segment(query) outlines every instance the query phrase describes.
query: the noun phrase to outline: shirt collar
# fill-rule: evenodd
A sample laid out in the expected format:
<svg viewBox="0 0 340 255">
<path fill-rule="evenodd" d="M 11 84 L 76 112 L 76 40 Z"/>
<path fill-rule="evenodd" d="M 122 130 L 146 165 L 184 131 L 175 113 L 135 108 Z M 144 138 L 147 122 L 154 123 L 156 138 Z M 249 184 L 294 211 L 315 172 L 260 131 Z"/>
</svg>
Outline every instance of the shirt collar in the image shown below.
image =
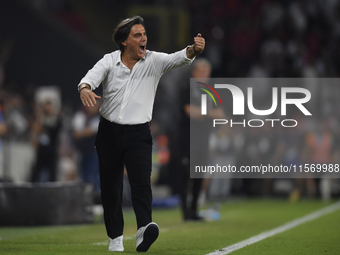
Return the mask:
<svg viewBox="0 0 340 255">
<path fill-rule="evenodd" d="M 116 66 L 121 63 L 122 63 L 121 56 L 121 51 L 119 50 L 117 50 L 118 53 L 116 59 L 115 60 L 115 64 Z M 146 52 L 143 58 L 140 59 L 145 60 L 146 56 L 148 52 L 148 50 L 146 50 Z"/>
</svg>

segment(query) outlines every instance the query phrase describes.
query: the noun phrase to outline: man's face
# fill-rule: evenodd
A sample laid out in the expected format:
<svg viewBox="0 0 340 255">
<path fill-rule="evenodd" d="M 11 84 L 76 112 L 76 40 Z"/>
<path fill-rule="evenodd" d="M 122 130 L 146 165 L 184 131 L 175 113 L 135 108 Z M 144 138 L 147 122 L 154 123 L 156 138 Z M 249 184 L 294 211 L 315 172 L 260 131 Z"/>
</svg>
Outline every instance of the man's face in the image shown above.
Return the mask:
<svg viewBox="0 0 340 255">
<path fill-rule="evenodd" d="M 124 53 L 126 51 L 135 59 L 139 59 L 144 57 L 145 56 L 147 40 L 146 32 L 144 27 L 140 24 L 137 24 L 131 27 L 130 33 L 127 39 L 127 40 L 122 43 L 125 47 Z"/>
</svg>

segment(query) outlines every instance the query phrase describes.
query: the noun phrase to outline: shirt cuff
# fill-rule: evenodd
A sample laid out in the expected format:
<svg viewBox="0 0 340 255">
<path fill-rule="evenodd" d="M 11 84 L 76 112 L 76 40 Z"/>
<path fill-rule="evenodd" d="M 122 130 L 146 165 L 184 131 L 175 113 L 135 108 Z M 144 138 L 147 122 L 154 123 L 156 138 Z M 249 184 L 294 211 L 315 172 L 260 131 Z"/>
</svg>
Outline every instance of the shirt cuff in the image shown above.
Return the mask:
<svg viewBox="0 0 340 255">
<path fill-rule="evenodd" d="M 89 85 L 91 89 L 92 92 L 95 88 L 95 87 L 91 85 L 91 84 L 88 80 L 84 79 L 82 79 L 78 85 L 77 88 L 78 86 L 78 91 L 80 86 L 80 85 L 85 83 Z"/>
</svg>

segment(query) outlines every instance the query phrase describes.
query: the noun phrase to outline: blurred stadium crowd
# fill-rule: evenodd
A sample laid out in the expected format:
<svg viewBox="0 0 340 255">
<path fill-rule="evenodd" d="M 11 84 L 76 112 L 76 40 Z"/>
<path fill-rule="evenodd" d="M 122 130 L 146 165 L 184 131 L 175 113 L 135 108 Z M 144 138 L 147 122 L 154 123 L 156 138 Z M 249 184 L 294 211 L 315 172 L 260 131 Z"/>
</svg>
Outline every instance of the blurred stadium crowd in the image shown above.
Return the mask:
<svg viewBox="0 0 340 255">
<path fill-rule="evenodd" d="M 331 77 L 338 78 L 340 73 L 340 2 L 335 0 L 216 0 L 212 1 L 128 0 L 123 3 L 108 0 L 100 2 L 115 13 L 135 5 L 175 7 L 185 11 L 188 17 L 190 29 L 187 44 L 192 43 L 192 39 L 199 31 L 206 38 L 207 46 L 202 56 L 210 61 L 213 68 L 212 77 L 238 77 L 261 78 L 303 77 L 314 78 Z M 81 107 L 79 97 L 72 98 L 73 104 L 65 104 L 60 89 L 56 87 L 47 87 L 41 90 L 40 85 L 28 80 L 26 84 L 18 84 L 15 76 L 6 74 L 6 65 L 15 49 L 15 35 L 0 38 L 0 110 L 1 160 L 0 178 L 5 181 L 23 182 L 28 181 L 66 181 L 83 180 L 87 178 L 82 169 L 82 158 L 88 158 L 86 147 L 94 139 L 97 114 Z M 340 104 L 340 87 L 332 86 L 311 86 L 309 88 L 316 103 L 312 106 L 313 118 L 300 123 L 298 128 L 287 132 L 281 128 L 258 129 L 243 127 L 233 129 L 221 128 L 219 133 L 211 135 L 210 144 L 212 152 L 210 160 L 214 163 L 226 159 L 230 164 L 257 165 L 261 163 L 282 164 L 319 163 L 340 163 L 340 134 L 339 130 Z M 180 106 L 178 94 L 181 93 L 181 86 L 189 85 L 190 67 L 165 74 L 161 81 L 155 103 L 152 131 L 154 136 L 154 184 L 162 184 L 169 185 L 175 194 L 178 190 L 174 173 L 179 168 Z M 73 1 L 61 0 L 24 1 L 40 12 L 51 15 L 74 31 L 91 40 L 91 25 L 80 13 Z M 250 195 L 271 195 L 280 193 L 280 187 L 271 180 L 226 179 L 228 180 L 212 180 L 207 187 L 210 198 L 221 199 L 233 194 Z M 289 186 L 281 185 L 281 193 L 290 193 L 297 189 L 303 195 L 310 197 L 320 196 L 323 186 L 331 187 L 331 193 L 339 195 L 339 187 L 336 180 L 323 181 L 308 179 L 292 181 Z M 271 88 L 259 85 L 255 92 L 264 101 L 271 101 Z M 170 47 L 162 49 L 160 46 L 156 48 L 167 52 L 176 50 Z M 120 14 L 120 18 L 124 18 L 128 15 Z M 222 159 L 219 155 L 229 155 Z M 48 168 L 50 174 L 45 175 Z M 150 38 L 153 32 L 149 30 Z"/>
</svg>

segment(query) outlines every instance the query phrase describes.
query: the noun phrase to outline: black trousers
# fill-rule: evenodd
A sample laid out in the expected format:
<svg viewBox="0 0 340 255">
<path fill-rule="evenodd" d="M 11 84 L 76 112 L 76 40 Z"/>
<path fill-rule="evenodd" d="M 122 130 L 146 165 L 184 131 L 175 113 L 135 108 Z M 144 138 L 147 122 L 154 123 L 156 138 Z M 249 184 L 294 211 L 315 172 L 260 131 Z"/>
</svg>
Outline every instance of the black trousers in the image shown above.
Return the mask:
<svg viewBox="0 0 340 255">
<path fill-rule="evenodd" d="M 196 178 L 190 179 L 190 171 L 189 166 L 182 165 L 181 182 L 181 188 L 180 192 L 181 202 L 181 207 L 184 221 L 185 220 L 192 219 L 192 218 L 197 216 L 198 210 L 198 200 L 202 186 L 203 178 Z M 192 199 L 190 205 L 188 205 L 187 199 L 190 192 L 192 196 Z"/>
<path fill-rule="evenodd" d="M 152 136 L 151 138 L 149 123 L 134 125 L 122 125 L 111 122 L 101 117 L 95 144 L 99 160 L 101 196 L 104 212 L 104 218 L 107 234 L 111 238 L 113 239 L 123 234 L 124 222 L 122 210 L 122 199 L 123 187 L 124 165 L 126 168 L 129 181 L 131 187 L 132 201 L 133 208 L 136 216 L 137 225 L 137 229 L 148 224 L 152 221 L 151 214 L 152 195 L 150 182 L 151 170 Z"/>
<path fill-rule="evenodd" d="M 202 132 L 202 136 L 193 136 L 201 138 L 198 142 L 197 140 L 192 141 L 192 146 L 190 143 L 190 130 L 184 130 L 181 137 L 181 167 L 180 180 L 181 186 L 180 190 L 181 202 L 181 207 L 184 220 L 188 220 L 197 217 L 198 211 L 198 199 L 202 188 L 203 178 L 204 177 L 202 174 L 202 178 L 194 178 L 190 179 L 190 167 L 199 166 L 206 165 L 208 152 L 208 136 Z M 187 200 L 189 193 L 193 196 L 190 205 L 188 205 Z M 190 166 L 190 161 L 193 164 Z"/>
</svg>

